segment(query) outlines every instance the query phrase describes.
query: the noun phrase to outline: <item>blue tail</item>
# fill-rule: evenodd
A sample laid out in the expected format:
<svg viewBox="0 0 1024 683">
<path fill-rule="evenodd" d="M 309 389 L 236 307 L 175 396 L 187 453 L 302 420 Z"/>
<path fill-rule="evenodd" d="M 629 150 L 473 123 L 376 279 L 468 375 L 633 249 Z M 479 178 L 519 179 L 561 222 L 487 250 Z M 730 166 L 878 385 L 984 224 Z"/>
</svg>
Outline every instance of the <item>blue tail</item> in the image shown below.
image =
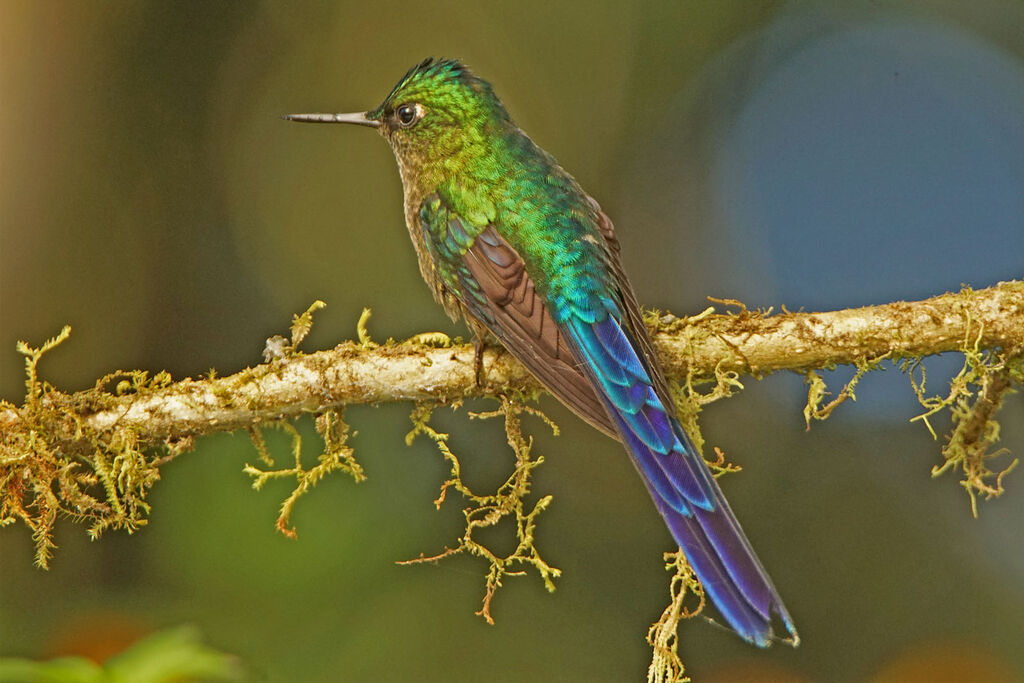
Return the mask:
<svg viewBox="0 0 1024 683">
<path fill-rule="evenodd" d="M 584 367 L 676 542 L 682 549 L 710 599 L 731 627 L 746 641 L 765 648 L 776 638 L 772 630 L 773 615 L 777 616 L 789 636 L 781 638 L 796 644 L 799 639 L 790 617 L 712 475 L 671 410 L 659 396 L 651 376 L 658 368 L 648 369 L 638 353 L 635 341 L 616 319 L 615 305 L 608 301 L 609 315 L 593 323 L 577 318 L 566 327 L 584 362 Z"/>
</svg>

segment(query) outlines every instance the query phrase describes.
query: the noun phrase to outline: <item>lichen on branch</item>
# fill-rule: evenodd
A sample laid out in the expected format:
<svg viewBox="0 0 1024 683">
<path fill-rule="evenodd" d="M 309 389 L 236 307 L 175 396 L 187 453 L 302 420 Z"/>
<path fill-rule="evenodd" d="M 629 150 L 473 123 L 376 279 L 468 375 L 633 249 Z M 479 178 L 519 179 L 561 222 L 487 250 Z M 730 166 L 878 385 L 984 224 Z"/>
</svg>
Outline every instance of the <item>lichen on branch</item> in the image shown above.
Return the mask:
<svg viewBox="0 0 1024 683">
<path fill-rule="evenodd" d="M 355 459 L 354 451 L 347 443 L 351 430 L 344 420 L 343 410 L 330 408 L 317 415 L 315 422 L 316 429 L 324 444 L 324 451 L 318 456 L 318 464 L 307 470 L 302 463 L 302 439 L 297 429 L 289 422 L 283 421 L 271 422 L 264 426 L 252 426 L 248 432 L 262 462 L 269 468 L 262 469 L 246 463 L 243 471 L 253 477 L 253 488 L 259 491 L 270 479 L 295 477 L 296 487 L 282 504 L 279 516 L 275 525 L 278 531 L 292 539 L 297 538 L 297 531 L 290 524 L 290 518 L 296 502 L 326 476 L 335 471 L 346 472 L 357 483 L 364 481 L 366 476 L 362 467 Z M 274 469 L 274 462 L 262 433 L 267 426 L 280 429 L 288 433 L 291 438 L 291 455 L 294 460 L 294 467 Z"/>
<path fill-rule="evenodd" d="M 68 396 L 38 377 L 38 365 L 42 357 L 70 338 L 71 327 L 65 326 L 60 333 L 37 348 L 20 341 L 16 349 L 26 358 L 26 401 L 17 414 L 17 423 L 4 427 L 0 441 L 0 527 L 20 520 L 31 530 L 36 549 L 35 564 L 46 569 L 54 551 L 53 527 L 60 514 L 89 526 L 89 537 L 95 538 L 108 528 L 125 529 L 130 533 L 146 524 L 150 506 L 145 500 L 149 488 L 159 479 L 159 466 L 182 451 L 190 443 L 187 438 L 169 439 L 155 446 L 140 436 L 137 426 L 116 423 L 101 433 L 85 417 L 104 399 L 115 402 L 121 394 L 163 389 L 171 380 L 164 372 L 150 379 L 144 371 L 118 372 L 102 376 L 91 391 Z M 0 411 L 11 406 L 0 401 Z M 111 384 L 116 385 L 112 393 L 107 393 Z"/>
<path fill-rule="evenodd" d="M 263 364 L 227 376 L 173 381 L 167 373 L 119 372 L 100 377 L 93 389 L 68 395 L 38 377 L 39 360 L 69 337 L 70 327 L 36 349 L 21 341 L 17 350 L 26 356 L 26 399 L 21 407 L 0 400 L 0 527 L 21 521 L 32 531 L 38 566 L 46 567 L 53 551 L 52 527 L 61 515 L 88 524 L 91 538 L 110 528 L 136 529 L 147 522 L 147 492 L 160 477 L 159 468 L 193 446 L 195 438 L 213 432 L 248 430 L 263 466 L 245 465 L 256 489 L 272 478 L 295 478 L 296 486 L 281 506 L 276 528 L 294 538 L 290 517 L 298 499 L 331 472 L 344 471 L 358 481 L 366 477 L 347 443 L 350 430 L 344 419 L 345 405 L 391 401 L 415 401 L 410 440 L 421 433 L 432 440 L 452 469 L 435 504 L 439 506 L 452 489 L 467 501 L 464 531 L 455 547 L 405 563 L 435 562 L 458 553 L 480 557 L 488 562 L 481 616 L 492 624 L 491 603 L 504 578 L 533 569 L 550 591 L 561 572 L 541 558 L 535 544 L 536 517 L 552 502 L 549 494 L 529 506 L 530 474 L 544 459 L 532 455 L 532 440 L 523 436 L 519 416 L 524 412 L 542 415 L 526 404 L 544 390 L 522 366 L 503 350 L 488 348 L 478 360 L 476 348 L 438 333 L 422 333 L 405 342 L 374 343 L 368 331 L 369 309 L 362 311 L 355 340 L 310 355 L 297 351 L 323 303 L 318 301 L 292 320 L 290 340 L 278 335 L 267 340 Z M 711 300 L 739 310 L 718 314 L 711 308 L 689 319 L 651 311 L 646 318 L 683 420 L 702 446 L 696 419 L 702 405 L 742 390 L 741 375 L 760 377 L 782 370 L 801 372 L 809 382 L 805 421 L 825 419 L 853 393 L 858 380 L 886 360 L 902 364 L 925 411 L 919 418 L 935 434 L 930 421 L 939 411 L 948 410 L 954 426 L 932 475 L 959 468 L 975 515 L 977 494 L 992 497 L 1003 493 L 1003 478 L 1018 462 L 994 469 L 992 461 L 1007 454 L 996 447 L 1000 429 L 995 417 L 1012 386 L 1024 384 L 1024 282 L 1014 281 L 978 291 L 969 289 L 924 300 L 822 313 L 752 311 L 732 300 Z M 475 494 L 461 479 L 461 462 L 448 445 L 448 436 L 429 426 L 431 411 L 438 405 L 458 405 L 469 396 L 498 398 L 501 409 L 472 415 L 477 418 L 504 417 L 507 442 L 517 457 L 512 474 L 494 494 Z M 703 598 L 681 552 L 670 555 L 672 602 L 647 636 L 654 651 L 648 681 L 686 680 L 676 649 L 678 621 L 699 612 Z M 962 352 L 966 361 L 944 397 L 926 394 L 923 357 L 947 351 Z M 517 547 L 505 556 L 483 545 L 473 534 L 504 519 L 515 519 Z M 302 442 L 292 420 L 312 412 L 324 447 L 317 464 L 308 469 L 302 463 Z M 276 468 L 262 436 L 267 426 L 291 433 L 293 467 Z M 826 403 L 827 387 L 818 370 L 853 364 L 857 373 L 836 398 Z M 735 469 L 716 448 L 717 461 L 708 462 L 717 475 Z M 697 595 L 700 604 L 691 610 L 682 604 L 687 595 Z M 711 391 L 699 393 L 695 386 L 714 381 Z"/>
<path fill-rule="evenodd" d="M 658 621 L 650 627 L 646 640 L 653 650 L 652 661 L 648 670 L 647 683 L 687 683 L 691 680 L 685 676 L 685 668 L 678 654 L 678 625 L 681 620 L 695 617 L 701 613 L 705 605 L 705 596 L 701 585 L 681 550 L 664 554 L 665 570 L 674 572 L 670 582 L 670 604 L 666 607 Z M 686 605 L 687 599 L 697 604 Z"/>
<path fill-rule="evenodd" d="M 489 563 L 482 606 L 477 613 L 490 624 L 494 624 L 491 609 L 492 600 L 504 577 L 526 575 L 519 567 L 532 568 L 537 572 L 549 592 L 556 590 L 553 580 L 561 575 L 561 571 L 543 560 L 535 544 L 536 519 L 552 502 L 552 495 L 544 496 L 530 507 L 525 500 L 530 492 L 530 477 L 532 470 L 544 462 L 543 456 L 532 457 L 533 439 L 523 435 L 519 415 L 524 412 L 539 417 L 558 435 L 558 427 L 539 410 L 507 396 L 502 396 L 500 409 L 494 411 L 469 414 L 471 418 L 484 419 L 503 417 L 507 442 L 516 456 L 514 471 L 494 494 L 477 495 L 462 481 L 462 463 L 448 446 L 448 434 L 436 432 L 429 424 L 435 405 L 418 404 L 410 416 L 414 426 L 405 438 L 409 445 L 421 434 L 432 440 L 450 467 L 450 476 L 443 484 L 434 505 L 440 508 L 452 488 L 471 504 L 464 509 L 465 529 L 456 546 L 431 556 L 421 555 L 417 558 L 398 563 L 405 565 L 436 562 L 455 555 L 466 554 L 483 558 Z M 496 552 L 473 537 L 476 531 L 496 525 L 507 517 L 515 520 L 517 545 L 513 551 L 504 555 Z"/>
<path fill-rule="evenodd" d="M 101 377 L 91 390 L 66 394 L 38 377 L 39 359 L 68 338 L 69 328 L 37 349 L 21 343 L 18 350 L 26 356 L 26 397 L 21 407 L 0 400 L 0 527 L 21 520 L 33 533 L 39 566 L 46 566 L 52 552 L 52 525 L 60 515 L 88 524 L 92 537 L 109 528 L 136 529 L 146 523 L 148 490 L 159 478 L 159 467 L 191 448 L 197 436 L 244 429 L 257 436 L 265 426 L 280 427 L 305 414 L 315 414 L 325 447 L 319 463 L 307 471 L 296 456 L 295 466 L 281 470 L 250 468 L 257 485 L 270 477 L 296 477 L 296 488 L 282 506 L 278 528 L 291 533 L 288 519 L 296 500 L 329 471 L 345 470 L 357 480 L 363 475 L 345 442 L 344 406 L 406 400 L 434 405 L 457 403 L 468 397 L 537 397 L 544 390 L 521 364 L 501 349 L 485 348 L 478 377 L 475 348 L 438 333 L 421 334 L 405 342 L 373 343 L 367 330 L 369 310 L 359 319 L 358 339 L 310 355 L 297 351 L 322 301 L 294 318 L 289 336 L 268 339 L 265 363 L 228 375 L 173 381 L 167 373 L 117 372 Z M 828 390 L 815 371 L 849 363 L 858 367 L 857 379 L 884 359 L 902 362 L 917 384 L 927 420 L 938 410 L 949 410 L 955 425 L 936 473 L 953 468 L 962 469 L 970 496 L 1001 494 L 1003 477 L 1014 465 L 994 469 L 988 464 L 1003 451 L 994 448 L 999 435 L 995 414 L 1014 385 L 1021 385 L 1024 347 L 1024 282 L 1013 280 L 979 291 L 968 289 L 923 300 L 820 313 L 752 311 L 734 301 L 712 300 L 731 309 L 719 314 L 712 307 L 691 319 L 653 312 L 647 316 L 656 349 L 684 409 L 681 416 L 693 428 L 699 404 L 742 390 L 741 376 L 761 377 L 785 369 L 809 376 L 808 417 L 821 419 L 854 393 L 852 381 L 832 403 L 823 404 Z M 965 371 L 955 377 L 947 397 L 926 396 L 921 358 L 949 350 L 965 353 Z M 712 380 L 717 384 L 707 395 L 693 394 L 693 385 Z"/>
<path fill-rule="evenodd" d="M 922 421 L 934 438 L 938 438 L 929 418 L 940 412 L 948 409 L 953 427 L 942 449 L 943 463 L 932 468 L 932 476 L 937 477 L 950 470 L 959 470 L 963 475 L 960 483 L 969 495 L 973 517 L 978 517 L 977 496 L 982 494 L 987 500 L 1004 494 L 1003 478 L 1019 464 L 1018 458 L 1010 459 L 1006 448 L 993 448 L 1000 438 L 1000 426 L 996 416 L 1006 395 L 1011 392 L 1013 383 L 1024 385 L 1024 346 L 1007 351 L 983 350 L 978 346 L 983 330 L 979 330 L 973 344 L 969 332 L 963 343 L 964 363 L 961 369 L 949 382 L 949 393 L 944 396 L 929 396 L 926 390 L 926 371 L 921 359 L 904 361 L 903 367 L 909 376 L 915 393 L 924 411 L 910 421 Z M 992 465 L 998 459 L 1009 460 L 1007 464 L 1000 466 Z"/>
</svg>

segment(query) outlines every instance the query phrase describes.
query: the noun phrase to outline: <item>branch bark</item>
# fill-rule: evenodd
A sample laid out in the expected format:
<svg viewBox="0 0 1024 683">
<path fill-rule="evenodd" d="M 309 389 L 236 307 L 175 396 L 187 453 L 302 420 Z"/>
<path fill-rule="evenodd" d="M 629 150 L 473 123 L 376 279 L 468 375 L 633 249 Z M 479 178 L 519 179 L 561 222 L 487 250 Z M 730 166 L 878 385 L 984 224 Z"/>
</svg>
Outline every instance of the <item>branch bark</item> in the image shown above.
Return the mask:
<svg viewBox="0 0 1024 683">
<path fill-rule="evenodd" d="M 481 382 L 477 381 L 474 345 L 423 344 L 447 337 L 427 334 L 399 344 L 372 344 L 360 319 L 359 340 L 307 355 L 294 351 L 311 326 L 313 312 L 324 305 L 317 301 L 293 322 L 291 343 L 277 336 L 267 341 L 267 352 L 279 358 L 229 376 L 172 382 L 165 372 L 152 377 L 138 370 L 104 377 L 90 390 L 68 395 L 37 379 L 39 358 L 67 338 L 69 328 L 36 350 L 20 343 L 18 350 L 27 356 L 28 392 L 21 408 L 0 400 L 0 528 L 20 519 L 33 533 L 37 564 L 46 568 L 54 547 L 53 526 L 62 514 L 89 523 L 93 538 L 109 528 L 135 529 L 147 523 L 150 506 L 146 498 L 164 463 L 192 446 L 195 437 L 214 432 L 249 430 L 256 448 L 272 468 L 259 425 L 269 423 L 284 427 L 293 435 L 294 468 L 268 469 L 246 466 L 257 488 L 272 477 L 295 477 L 297 486 L 282 506 L 277 529 L 293 537 L 288 521 L 294 502 L 327 473 L 341 469 L 359 480 L 364 476 L 346 443 L 349 433 L 341 408 L 354 404 L 399 401 L 447 402 L 478 396 L 502 396 L 509 443 L 517 452 L 517 488 L 494 496 L 472 497 L 463 544 L 432 559 L 465 551 L 491 558 L 483 614 L 489 619 L 488 604 L 510 562 L 526 562 L 538 569 L 550 591 L 557 570 L 543 562 L 533 546 L 533 519 L 551 500 L 546 496 L 526 514 L 522 506 L 530 470 L 543 459 L 531 460 L 508 395 L 544 391 L 524 367 L 502 349 L 485 350 Z M 854 381 L 878 359 L 914 359 L 947 351 L 964 351 L 967 361 L 947 398 L 924 398 L 923 384 L 914 386 L 928 415 L 949 407 L 956 427 L 943 453 L 946 463 L 932 472 L 960 467 L 974 507 L 976 493 L 990 497 L 1002 494 L 1002 478 L 1018 461 L 996 472 L 987 463 L 1002 452 L 988 453 L 998 439 L 998 426 L 992 418 L 1013 383 L 1024 385 L 1024 281 L 1012 281 L 979 291 L 967 289 L 923 300 L 821 313 L 753 312 L 735 302 L 739 312 L 715 315 L 711 309 L 689 319 L 653 313 L 646 318 L 668 377 L 683 380 L 729 374 L 761 376 L 783 370 L 801 371 L 818 381 L 818 402 L 825 389 L 812 371 L 841 364 L 856 364 L 859 372 L 833 403 L 810 412 L 820 420 L 852 392 Z M 510 557 L 495 556 L 470 538 L 474 526 L 487 526 L 514 512 L 518 526 L 519 549 Z M 319 413 L 316 424 L 325 448 L 312 469 L 302 466 L 298 432 L 287 420 L 308 412 Z M 666 623 L 656 625 L 655 666 L 675 653 L 670 644 L 680 614 L 675 603 Z M 424 408 L 416 431 L 426 429 L 454 466 L 447 486 L 461 487 L 458 464 L 441 435 L 426 427 L 430 406 Z M 674 603 L 682 600 L 673 587 Z"/>
<path fill-rule="evenodd" d="M 473 344 L 437 347 L 411 342 L 383 345 L 345 341 L 334 349 L 290 356 L 221 378 L 187 379 L 160 387 L 144 386 L 122 396 L 97 390 L 69 394 L 53 391 L 44 394 L 43 403 L 79 418 L 50 425 L 60 433 L 50 435 L 71 444 L 82 423 L 97 434 L 129 427 L 142 443 L 168 442 L 214 432 L 231 431 L 337 406 L 395 401 L 448 401 L 512 391 L 537 392 L 543 389 L 517 361 L 501 349 L 488 348 L 484 353 L 484 371 L 480 385 L 475 381 Z M 649 321 L 657 350 L 669 377 L 712 376 L 717 369 L 758 376 L 782 370 L 808 370 L 875 359 L 888 354 L 893 360 L 972 348 L 1009 350 L 1014 355 L 1024 348 L 1024 281 L 1010 281 L 977 292 L 969 289 L 914 302 L 902 302 L 822 313 L 784 313 L 773 315 L 743 309 L 736 313 L 702 315 L 686 320 L 667 315 Z M 6 436 L 22 428 L 24 408 L 0 404 L 0 431 Z"/>
</svg>

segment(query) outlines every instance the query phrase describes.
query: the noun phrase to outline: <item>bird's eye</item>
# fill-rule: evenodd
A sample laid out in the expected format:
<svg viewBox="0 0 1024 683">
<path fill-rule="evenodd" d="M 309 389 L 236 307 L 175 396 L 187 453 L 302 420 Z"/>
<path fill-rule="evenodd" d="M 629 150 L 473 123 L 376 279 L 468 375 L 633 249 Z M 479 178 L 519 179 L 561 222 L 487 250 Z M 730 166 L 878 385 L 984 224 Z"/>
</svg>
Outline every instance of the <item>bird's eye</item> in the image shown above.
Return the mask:
<svg viewBox="0 0 1024 683">
<path fill-rule="evenodd" d="M 402 104 L 396 110 L 396 116 L 400 126 L 407 128 L 411 126 L 420 119 L 420 110 L 419 105 L 413 104 Z"/>
</svg>

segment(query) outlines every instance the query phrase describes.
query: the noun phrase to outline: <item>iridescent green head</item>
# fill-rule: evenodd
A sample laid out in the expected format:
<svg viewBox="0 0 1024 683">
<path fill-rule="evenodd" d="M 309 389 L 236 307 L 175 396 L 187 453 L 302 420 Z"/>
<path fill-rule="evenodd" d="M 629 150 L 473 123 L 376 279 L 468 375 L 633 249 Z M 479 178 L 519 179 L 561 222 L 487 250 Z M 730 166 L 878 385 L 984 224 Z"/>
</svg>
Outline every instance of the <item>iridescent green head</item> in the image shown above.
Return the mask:
<svg viewBox="0 0 1024 683">
<path fill-rule="evenodd" d="M 432 160 L 441 161 L 463 150 L 477 148 L 488 139 L 489 130 L 511 121 L 489 83 L 473 75 L 466 66 L 455 60 L 428 58 L 408 71 L 377 108 L 364 113 L 350 114 L 306 114 L 285 116 L 290 120 L 327 123 L 348 123 L 376 127 L 392 146 L 403 171 L 419 170 Z"/>
</svg>

